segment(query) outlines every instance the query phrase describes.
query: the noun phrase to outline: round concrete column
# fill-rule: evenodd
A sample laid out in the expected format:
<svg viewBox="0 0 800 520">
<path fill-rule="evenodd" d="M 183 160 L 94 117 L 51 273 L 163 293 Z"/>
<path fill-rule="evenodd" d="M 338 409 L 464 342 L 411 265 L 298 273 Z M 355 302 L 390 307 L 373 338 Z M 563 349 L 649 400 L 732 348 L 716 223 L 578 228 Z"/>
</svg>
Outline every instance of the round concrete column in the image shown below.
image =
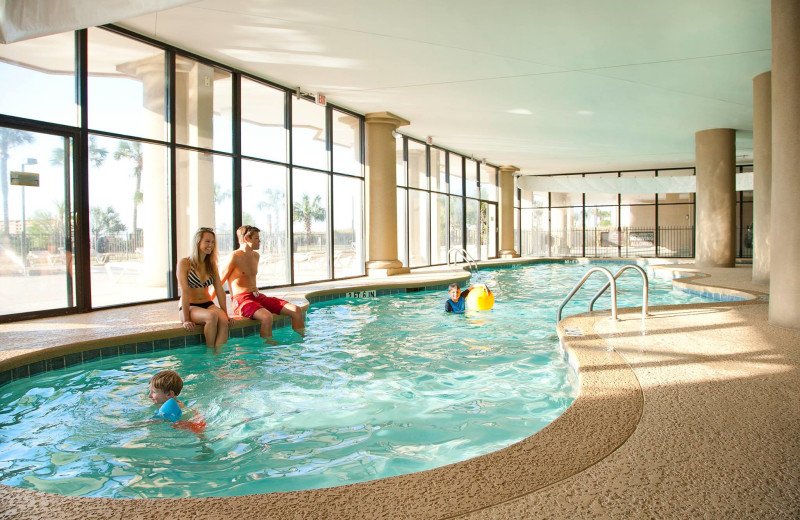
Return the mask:
<svg viewBox="0 0 800 520">
<path fill-rule="evenodd" d="M 771 92 L 771 72 L 765 72 L 753 78 L 753 99 L 754 195 L 753 209 L 754 213 L 753 234 L 753 257 L 752 278 L 755 283 L 764 284 L 769 284 L 770 278 L 770 248 L 772 161 Z"/>
<path fill-rule="evenodd" d="M 399 127 L 410 124 L 408 121 L 388 112 L 366 114 L 366 162 L 367 252 L 366 272 L 370 276 L 385 276 L 409 272 L 398 258 L 397 235 L 397 212 L 396 157 L 395 139 L 391 133 Z"/>
<path fill-rule="evenodd" d="M 499 216 L 500 250 L 498 253 L 501 258 L 515 258 L 521 256 L 514 250 L 514 184 L 513 173 L 520 170 L 519 168 L 509 165 L 499 167 Z"/>
<path fill-rule="evenodd" d="M 775 325 L 800 329 L 800 270 L 797 265 L 800 257 L 800 3 L 796 0 L 772 0 L 772 182 L 771 233 L 772 239 L 771 252 L 769 322 Z"/>
<path fill-rule="evenodd" d="M 697 217 L 696 240 L 696 265 L 703 267 L 734 267 L 735 263 L 735 131 L 731 129 L 712 129 L 696 132 L 696 209 Z"/>
</svg>

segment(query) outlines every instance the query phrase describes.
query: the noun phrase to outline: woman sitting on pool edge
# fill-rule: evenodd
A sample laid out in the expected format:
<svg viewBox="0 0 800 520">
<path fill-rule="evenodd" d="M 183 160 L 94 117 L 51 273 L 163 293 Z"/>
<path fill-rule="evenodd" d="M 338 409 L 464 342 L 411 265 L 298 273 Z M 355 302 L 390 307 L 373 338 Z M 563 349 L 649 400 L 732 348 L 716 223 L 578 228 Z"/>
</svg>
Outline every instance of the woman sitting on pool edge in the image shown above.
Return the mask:
<svg viewBox="0 0 800 520">
<path fill-rule="evenodd" d="M 473 285 L 468 289 L 462 292 L 458 284 L 456 283 L 449 284 L 448 292 L 449 298 L 445 303 L 445 312 L 463 313 L 466 308 L 467 297 L 470 291 L 477 288 L 481 288 L 485 291 L 487 295 L 491 295 L 491 292 L 486 284 Z"/>
<path fill-rule="evenodd" d="M 194 235 L 192 243 L 192 251 L 189 257 L 182 258 L 178 263 L 176 276 L 180 290 L 179 318 L 184 329 L 192 332 L 196 325 L 202 325 L 207 347 L 219 347 L 227 342 L 229 325 L 235 320 L 227 314 L 225 293 L 219 278 L 217 263 L 217 252 L 215 234 L 211 228 L 201 227 Z M 218 298 L 219 307 L 215 306 L 208 291 L 212 285 Z"/>
</svg>

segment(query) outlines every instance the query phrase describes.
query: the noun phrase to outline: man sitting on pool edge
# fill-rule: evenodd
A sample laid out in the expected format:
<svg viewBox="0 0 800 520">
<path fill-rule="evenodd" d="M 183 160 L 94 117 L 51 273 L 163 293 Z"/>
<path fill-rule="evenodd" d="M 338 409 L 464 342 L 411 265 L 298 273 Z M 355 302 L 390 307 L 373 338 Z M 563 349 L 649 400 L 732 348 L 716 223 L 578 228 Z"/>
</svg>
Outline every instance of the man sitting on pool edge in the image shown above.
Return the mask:
<svg viewBox="0 0 800 520">
<path fill-rule="evenodd" d="M 237 229 L 237 235 L 240 245 L 239 249 L 233 251 L 226 264 L 221 271 L 220 277 L 221 283 L 228 281 L 230 289 L 234 312 L 238 316 L 253 319 L 260 322 L 260 336 L 269 344 L 276 344 L 272 336 L 273 314 L 289 316 L 292 322 L 292 327 L 301 337 L 305 335 L 303 311 L 298 306 L 281 299 L 267 296 L 259 292 L 256 280 L 260 256 L 258 252 L 260 245 L 260 229 L 254 226 L 244 225 Z"/>
<path fill-rule="evenodd" d="M 474 285 L 462 292 L 458 284 L 456 283 L 449 284 L 448 292 L 449 298 L 445 303 L 445 312 L 463 313 L 465 311 L 466 307 L 467 296 L 471 290 L 477 287 L 483 287 L 487 294 L 491 294 L 491 292 L 486 284 Z"/>
</svg>

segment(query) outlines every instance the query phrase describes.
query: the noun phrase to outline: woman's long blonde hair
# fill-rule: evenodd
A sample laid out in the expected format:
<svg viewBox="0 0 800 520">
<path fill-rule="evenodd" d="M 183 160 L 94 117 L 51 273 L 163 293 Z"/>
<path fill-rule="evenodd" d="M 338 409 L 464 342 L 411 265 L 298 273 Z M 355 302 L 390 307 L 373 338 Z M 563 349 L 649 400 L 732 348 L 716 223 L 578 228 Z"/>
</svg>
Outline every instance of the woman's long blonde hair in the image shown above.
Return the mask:
<svg viewBox="0 0 800 520">
<path fill-rule="evenodd" d="M 216 272 L 217 268 L 217 252 L 216 235 L 212 228 L 206 227 L 201 227 L 195 232 L 192 242 L 192 250 L 189 256 L 190 263 L 192 268 L 200 267 L 200 253 L 199 249 L 204 233 L 210 233 L 215 238 L 214 247 L 211 254 L 207 255 L 204 262 L 207 275 Z"/>
</svg>

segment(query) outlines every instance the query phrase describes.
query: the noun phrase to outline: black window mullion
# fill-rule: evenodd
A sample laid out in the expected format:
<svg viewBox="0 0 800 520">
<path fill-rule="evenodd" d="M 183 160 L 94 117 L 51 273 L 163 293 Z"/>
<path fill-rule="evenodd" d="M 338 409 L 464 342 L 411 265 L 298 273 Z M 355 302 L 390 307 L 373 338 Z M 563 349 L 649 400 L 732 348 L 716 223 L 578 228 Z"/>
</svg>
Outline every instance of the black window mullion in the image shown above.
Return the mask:
<svg viewBox="0 0 800 520">
<path fill-rule="evenodd" d="M 285 109 L 284 112 L 284 126 L 288 136 L 287 143 L 287 152 L 288 164 L 287 173 L 288 177 L 287 182 L 287 205 L 286 209 L 287 219 L 287 228 L 288 260 L 290 268 L 289 279 L 290 285 L 294 285 L 295 281 L 294 266 L 293 225 L 293 189 L 294 163 L 292 149 L 293 132 L 292 131 L 292 106 L 291 93 L 285 91 L 284 98 Z"/>
<path fill-rule="evenodd" d="M 334 220 L 333 166 L 333 111 L 330 106 L 326 106 L 325 117 L 326 130 L 325 128 L 327 162 L 330 169 L 327 173 L 328 181 L 328 208 L 327 213 L 328 221 L 327 225 L 328 233 L 328 241 L 327 245 L 328 253 L 328 260 L 327 275 L 329 279 L 335 278 L 334 254 L 334 243 L 335 239 Z"/>
<path fill-rule="evenodd" d="M 169 131 L 169 166 L 168 185 L 170 205 L 168 213 L 170 221 L 168 226 L 169 246 L 168 253 L 170 257 L 167 270 L 167 285 L 169 297 L 175 299 L 179 298 L 177 278 L 174 270 L 177 265 L 178 252 L 177 237 L 177 150 L 175 145 L 177 138 L 176 109 L 176 87 L 177 83 L 176 54 L 171 50 L 166 50 L 167 76 L 166 114 Z"/>
<path fill-rule="evenodd" d="M 75 160 L 73 193 L 75 194 L 74 206 L 75 218 L 75 239 L 74 248 L 75 255 L 76 307 L 79 312 L 85 312 L 91 309 L 91 284 L 89 212 L 88 153 L 88 94 L 87 90 L 88 80 L 88 30 L 84 29 L 75 32 L 76 56 L 76 101 L 78 105 L 80 114 L 80 125 L 79 136 L 75 143 Z"/>
<path fill-rule="evenodd" d="M 232 229 L 234 249 L 239 247 L 238 238 L 236 231 L 242 224 L 242 214 L 243 210 L 242 197 L 242 153 L 241 140 L 242 136 L 241 127 L 242 104 L 241 87 L 241 73 L 234 73 L 232 76 L 232 117 L 233 161 L 232 184 L 232 214 L 233 231 Z"/>
<path fill-rule="evenodd" d="M 466 182 L 468 175 L 466 169 L 466 164 L 464 156 L 459 156 L 461 162 L 462 180 L 461 178 L 462 188 L 462 243 L 462 247 L 466 252 L 468 247 L 467 232 L 467 220 L 466 215 L 467 211 Z"/>
</svg>

